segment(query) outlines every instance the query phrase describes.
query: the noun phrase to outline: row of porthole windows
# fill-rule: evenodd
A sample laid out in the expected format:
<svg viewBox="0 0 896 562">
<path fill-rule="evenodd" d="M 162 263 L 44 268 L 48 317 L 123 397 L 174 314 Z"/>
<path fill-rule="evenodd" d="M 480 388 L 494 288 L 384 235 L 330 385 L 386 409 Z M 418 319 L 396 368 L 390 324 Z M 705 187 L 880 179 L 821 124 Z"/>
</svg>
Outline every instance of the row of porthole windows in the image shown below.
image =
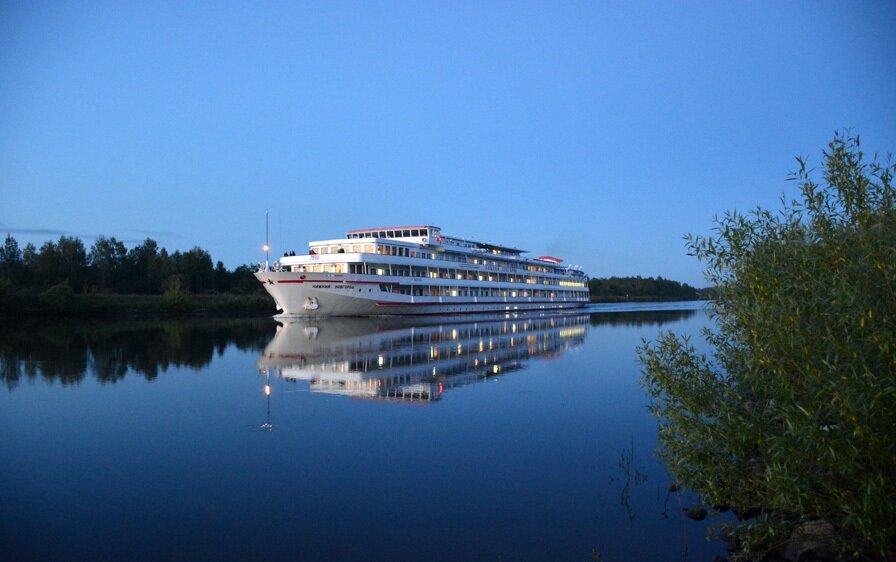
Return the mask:
<svg viewBox="0 0 896 562">
<path fill-rule="evenodd" d="M 503 282 L 527 284 L 560 285 L 566 287 L 586 287 L 586 280 L 561 280 L 531 275 L 527 276 L 493 272 L 443 268 L 428 268 L 413 266 L 406 266 L 383 264 L 375 264 L 355 263 L 349 265 L 349 273 L 390 276 L 407 276 L 423 278 L 464 280 L 490 282 Z"/>
<path fill-rule="evenodd" d="M 576 287 L 584 290 L 587 284 L 583 281 L 561 280 L 531 276 L 518 276 L 485 272 L 436 268 L 427 268 L 356 263 L 338 263 L 334 264 L 325 264 L 295 265 L 291 266 L 291 271 L 305 273 L 337 273 L 366 274 L 371 275 L 444 279 L 490 282 L 504 282 L 524 284 L 557 285 L 565 287 Z"/>
<path fill-rule="evenodd" d="M 450 297 L 488 297 L 558 299 L 576 301 L 588 301 L 587 293 L 572 291 L 534 290 L 523 290 L 492 288 L 467 287 L 428 286 L 392 284 L 380 284 L 380 290 L 384 292 L 413 296 Z"/>
</svg>

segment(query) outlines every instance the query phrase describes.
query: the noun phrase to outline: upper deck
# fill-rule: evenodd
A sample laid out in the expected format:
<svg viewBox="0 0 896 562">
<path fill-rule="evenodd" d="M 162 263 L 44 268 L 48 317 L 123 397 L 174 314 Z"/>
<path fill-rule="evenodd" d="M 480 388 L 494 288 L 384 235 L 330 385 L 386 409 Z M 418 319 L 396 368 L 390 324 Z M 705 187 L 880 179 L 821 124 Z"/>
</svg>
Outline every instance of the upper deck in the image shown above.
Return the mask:
<svg viewBox="0 0 896 562">
<path fill-rule="evenodd" d="M 407 242 L 426 245 L 448 247 L 459 250 L 464 249 L 489 253 L 497 255 L 519 256 L 527 251 L 518 248 L 461 238 L 442 235 L 440 227 L 429 225 L 420 225 L 416 226 L 400 226 L 365 229 L 351 230 L 346 233 L 346 239 L 352 240 L 374 238 Z"/>
<path fill-rule="evenodd" d="M 527 250 L 491 243 L 443 235 L 440 228 L 433 225 L 399 226 L 352 230 L 347 232 L 345 238 L 313 241 L 309 243 L 308 255 L 285 254 L 280 263 L 285 266 L 302 265 L 311 263 L 368 262 L 407 263 L 419 265 L 432 264 L 432 260 L 462 263 L 479 268 L 497 271 L 521 271 L 538 272 L 564 276 L 581 277 L 585 275 L 578 266 L 560 265 L 563 260 L 549 256 L 534 258 L 522 256 Z"/>
</svg>

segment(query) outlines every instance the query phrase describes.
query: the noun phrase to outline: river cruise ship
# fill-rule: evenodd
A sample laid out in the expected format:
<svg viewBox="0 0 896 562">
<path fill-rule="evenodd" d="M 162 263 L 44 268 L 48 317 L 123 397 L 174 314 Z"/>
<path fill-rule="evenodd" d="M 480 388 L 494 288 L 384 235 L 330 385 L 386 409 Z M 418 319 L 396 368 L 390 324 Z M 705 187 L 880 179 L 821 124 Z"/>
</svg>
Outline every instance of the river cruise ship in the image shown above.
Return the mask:
<svg viewBox="0 0 896 562">
<path fill-rule="evenodd" d="M 260 264 L 256 276 L 273 298 L 280 313 L 287 316 L 357 316 L 500 312 L 530 310 L 552 310 L 584 307 L 589 301 L 588 278 L 580 268 L 564 264 L 563 260 L 550 256 L 524 257 L 525 251 L 517 248 L 444 235 L 436 226 L 403 226 L 349 231 L 344 238 L 310 242 L 308 252 L 300 255 L 290 251 L 273 264 Z"/>
</svg>

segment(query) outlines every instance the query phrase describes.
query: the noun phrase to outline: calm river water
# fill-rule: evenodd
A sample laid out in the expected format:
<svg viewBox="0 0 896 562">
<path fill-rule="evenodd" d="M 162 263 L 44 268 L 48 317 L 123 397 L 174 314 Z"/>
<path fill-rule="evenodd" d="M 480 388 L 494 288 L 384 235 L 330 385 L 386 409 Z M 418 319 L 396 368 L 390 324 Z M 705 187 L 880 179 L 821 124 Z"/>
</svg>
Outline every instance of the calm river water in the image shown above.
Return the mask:
<svg viewBox="0 0 896 562">
<path fill-rule="evenodd" d="M 661 329 L 695 335 L 711 321 L 699 304 L 593 306 L 584 313 L 543 316 L 320 320 L 279 325 L 275 320 L 6 324 L 0 329 L 0 373 L 5 390 L 0 398 L 0 551 L 9 560 L 501 560 L 708 561 L 725 550 L 721 543 L 704 540 L 705 524 L 686 520 L 680 510 L 694 498 L 668 492 L 670 477 L 655 456 L 656 422 L 647 411 L 635 349 L 642 338 L 653 339 Z"/>
</svg>

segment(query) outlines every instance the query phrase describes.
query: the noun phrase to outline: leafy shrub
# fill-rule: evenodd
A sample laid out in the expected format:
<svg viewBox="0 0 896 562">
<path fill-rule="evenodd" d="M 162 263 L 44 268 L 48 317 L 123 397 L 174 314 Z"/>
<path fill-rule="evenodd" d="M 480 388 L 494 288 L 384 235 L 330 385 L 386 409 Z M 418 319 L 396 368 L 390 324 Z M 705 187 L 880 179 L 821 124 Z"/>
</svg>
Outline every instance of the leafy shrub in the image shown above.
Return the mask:
<svg viewBox="0 0 896 562">
<path fill-rule="evenodd" d="M 661 455 L 680 484 L 702 493 L 707 503 L 760 509 L 761 514 L 733 529 L 748 550 L 764 550 L 785 543 L 801 522 L 824 518 L 834 524 L 833 545 L 843 554 L 885 556 L 896 535 L 896 354 L 896 213 L 892 180 L 896 166 L 865 162 L 858 137 L 836 135 L 824 153 L 822 183 L 816 183 L 803 160 L 793 177 L 801 187 L 801 200 L 786 202 L 779 213 L 758 209 L 746 216 L 730 212 L 718 220 L 714 237 L 688 237 L 689 249 L 707 266 L 706 279 L 718 288 L 713 302 L 716 328 L 703 334 L 715 352 L 702 355 L 688 339 L 664 333 L 656 343 L 645 343 L 639 350 L 652 411 L 660 418 Z"/>
<path fill-rule="evenodd" d="M 162 297 L 162 307 L 172 312 L 181 313 L 187 309 L 187 298 L 183 288 L 183 281 L 181 275 L 172 275 L 166 282 L 166 288 Z"/>
<path fill-rule="evenodd" d="M 66 313 L 73 311 L 75 302 L 75 292 L 68 284 L 56 284 L 40 294 L 40 300 L 41 304 L 52 312 Z"/>
</svg>

